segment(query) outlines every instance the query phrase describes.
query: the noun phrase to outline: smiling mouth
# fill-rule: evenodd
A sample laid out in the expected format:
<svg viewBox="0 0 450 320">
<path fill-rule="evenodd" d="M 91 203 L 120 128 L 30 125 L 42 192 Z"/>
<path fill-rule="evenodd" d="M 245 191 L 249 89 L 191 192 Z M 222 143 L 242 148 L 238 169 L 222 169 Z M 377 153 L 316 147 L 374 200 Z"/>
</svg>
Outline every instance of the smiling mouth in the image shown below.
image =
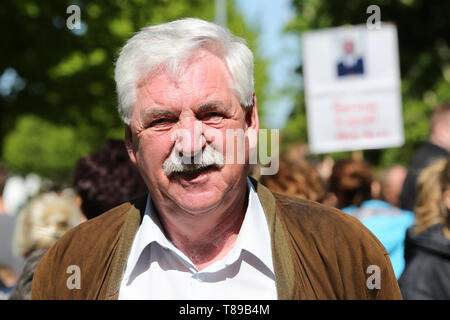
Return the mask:
<svg viewBox="0 0 450 320">
<path fill-rule="evenodd" d="M 197 178 L 202 175 L 205 175 L 209 173 L 220 169 L 218 167 L 214 165 L 209 165 L 211 166 L 207 166 L 200 168 L 181 172 L 177 172 L 172 175 L 173 177 L 177 177 L 183 179 L 181 180 L 190 181 L 194 180 Z"/>
</svg>

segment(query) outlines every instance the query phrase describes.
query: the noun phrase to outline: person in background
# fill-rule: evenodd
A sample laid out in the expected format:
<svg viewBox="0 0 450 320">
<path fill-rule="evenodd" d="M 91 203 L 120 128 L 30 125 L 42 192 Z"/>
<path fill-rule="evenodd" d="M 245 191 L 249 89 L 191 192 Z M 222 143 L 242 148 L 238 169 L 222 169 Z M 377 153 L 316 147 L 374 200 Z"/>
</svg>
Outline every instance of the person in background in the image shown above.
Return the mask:
<svg viewBox="0 0 450 320">
<path fill-rule="evenodd" d="M 109 139 L 100 150 L 96 152 L 81 158 L 76 164 L 73 175 L 73 180 L 74 188 L 79 198 L 81 209 L 87 219 L 91 219 L 107 211 L 120 204 L 146 194 L 148 191 L 135 165 L 131 162 L 123 140 Z"/>
<path fill-rule="evenodd" d="M 69 229 L 87 219 L 92 219 L 120 204 L 146 193 L 147 189 L 138 171 L 129 158 L 125 145 L 122 140 L 110 139 L 98 151 L 80 158 L 75 167 L 73 177 L 76 196 L 52 193 L 45 194 L 31 202 L 20 216 L 20 220 L 17 225 L 15 235 L 15 251 L 27 258 L 16 288 L 12 293 L 9 299 L 29 299 L 34 271 L 49 247 L 63 234 Z"/>
<path fill-rule="evenodd" d="M 430 135 L 429 140 L 423 142 L 418 150 L 417 150 L 409 164 L 407 175 L 405 179 L 400 197 L 401 207 L 404 209 L 412 211 L 414 207 L 416 199 L 416 188 L 417 178 L 423 169 L 436 160 L 440 159 L 444 159 L 450 156 L 450 103 L 446 103 L 437 107 L 434 111 L 430 119 Z"/>
<path fill-rule="evenodd" d="M 0 299 L 6 299 L 15 283 L 16 275 L 21 269 L 23 262 L 21 258 L 17 257 L 13 254 L 11 245 L 13 229 L 17 218 L 16 216 L 7 212 L 3 202 L 3 190 L 9 175 L 8 171 L 4 165 L 0 162 L 0 295 L 1 295 Z"/>
<path fill-rule="evenodd" d="M 273 175 L 264 175 L 260 177 L 260 182 L 272 191 L 282 194 L 286 194 L 296 196 L 300 198 L 317 202 L 322 202 L 325 197 L 325 191 L 321 180 L 317 171 L 313 167 L 309 165 L 307 161 L 303 159 L 289 159 L 282 156 L 281 155 L 279 163 L 279 170 L 277 174 Z"/>
<path fill-rule="evenodd" d="M 0 265 L 0 300 L 7 300 L 8 298 L 15 286 L 17 281 L 17 277 L 16 274 L 12 268 L 7 265 L 1 264 Z"/>
<path fill-rule="evenodd" d="M 13 249 L 16 254 L 21 255 L 26 258 L 24 267 L 18 279 L 17 284 L 11 293 L 9 300 L 30 300 L 31 286 L 35 269 L 39 261 L 49 248 L 63 235 L 69 230 L 81 223 L 85 218 L 76 203 L 73 194 L 68 190 L 60 194 L 53 192 L 49 192 L 43 193 L 32 199 L 20 212 L 14 232 L 13 245 Z"/>
<path fill-rule="evenodd" d="M 412 212 L 406 210 L 402 210 L 384 201 L 373 199 L 372 194 L 372 188 L 374 181 L 371 168 L 364 161 L 350 160 L 340 160 L 335 164 L 330 178 L 329 191 L 335 194 L 337 201 L 337 207 L 343 211 L 359 219 L 380 241 L 386 249 L 389 255 L 396 277 L 399 278 L 403 271 L 405 263 L 404 258 L 404 241 L 407 228 L 413 224 L 414 216 Z"/>
<path fill-rule="evenodd" d="M 14 228 L 17 222 L 17 216 L 15 215 L 3 214 L 5 215 L 0 215 L 0 265 L 6 266 L 12 268 L 16 275 L 20 273 L 23 267 L 24 262 L 24 258 L 22 256 L 18 256 L 13 253 L 12 247 Z"/>
<path fill-rule="evenodd" d="M 405 244 L 405 256 L 406 264 L 405 269 L 399 281 L 400 288 L 404 299 L 450 299 L 450 158 L 433 162 L 430 166 L 423 170 L 418 179 L 418 197 L 415 209 L 415 224 L 408 229 Z"/>
<path fill-rule="evenodd" d="M 6 214 L 6 210 L 4 206 L 3 199 L 3 193 L 4 187 L 8 178 L 8 172 L 5 166 L 1 163 L 0 164 L 0 215 Z"/>
<path fill-rule="evenodd" d="M 399 165 L 395 165 L 390 167 L 382 174 L 381 181 L 381 195 L 383 200 L 387 202 L 396 207 L 400 207 L 400 196 L 403 184 L 407 174 L 407 169 L 403 166 Z"/>
</svg>

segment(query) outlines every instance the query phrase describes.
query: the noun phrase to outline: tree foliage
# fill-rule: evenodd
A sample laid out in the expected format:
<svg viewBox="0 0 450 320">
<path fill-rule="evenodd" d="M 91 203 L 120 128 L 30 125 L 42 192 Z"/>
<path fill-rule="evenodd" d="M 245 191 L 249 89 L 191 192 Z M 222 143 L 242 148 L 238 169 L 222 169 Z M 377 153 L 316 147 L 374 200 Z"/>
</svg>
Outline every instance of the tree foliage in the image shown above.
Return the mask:
<svg viewBox="0 0 450 320">
<path fill-rule="evenodd" d="M 65 0 L 4 0 L 0 12 L 1 34 L 4 45 L 0 55 L 0 74 L 17 74 L 15 82 L 6 90 L 0 91 L 0 147 L 1 157 L 12 171 L 19 173 L 35 172 L 50 178 L 69 178 L 74 164 L 79 157 L 100 147 L 108 137 L 123 138 L 123 126 L 117 112 L 117 101 L 113 77 L 114 62 L 126 40 L 143 27 L 185 17 L 196 17 L 211 21 L 214 19 L 214 2 L 209 0 L 128 0 L 69 1 Z M 256 33 L 245 26 L 244 18 L 236 12 L 232 1 L 228 1 L 228 27 L 237 35 L 245 38 L 252 49 L 256 49 Z M 267 80 L 266 63 L 257 53 L 255 59 L 255 77 L 256 89 L 261 106 L 265 99 L 264 86 Z M 71 15 L 65 11 L 74 3 L 81 8 L 82 29 L 70 31 L 66 26 L 66 19 Z M 5 84 L 5 76 L 1 83 Z"/>
<path fill-rule="evenodd" d="M 428 120 L 431 112 L 438 103 L 450 100 L 450 50 L 449 46 L 450 28 L 450 22 L 444 13 L 450 11 L 450 2 L 444 1 L 408 0 L 380 0 L 376 1 L 358 0 L 326 1 L 312 0 L 292 0 L 296 16 L 290 23 L 286 31 L 300 34 L 309 30 L 346 25 L 365 24 L 369 16 L 366 12 L 368 6 L 376 4 L 381 8 L 381 22 L 393 22 L 397 27 L 398 33 L 402 91 L 405 143 L 403 147 L 378 150 L 365 150 L 365 157 L 375 165 L 386 166 L 396 163 L 406 164 L 419 143 L 428 138 L 429 126 Z M 284 130 L 285 142 L 306 141 L 306 123 L 304 93 L 299 91 L 292 114 Z M 301 64 L 298 69 L 301 74 Z"/>
</svg>

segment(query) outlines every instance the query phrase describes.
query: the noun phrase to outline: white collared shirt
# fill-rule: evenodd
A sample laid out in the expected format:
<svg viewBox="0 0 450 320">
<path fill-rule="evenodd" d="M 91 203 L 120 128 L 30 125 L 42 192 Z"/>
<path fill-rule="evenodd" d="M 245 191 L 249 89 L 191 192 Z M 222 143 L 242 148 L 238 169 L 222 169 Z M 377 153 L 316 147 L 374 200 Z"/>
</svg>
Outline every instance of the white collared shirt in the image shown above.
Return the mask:
<svg viewBox="0 0 450 320">
<path fill-rule="evenodd" d="M 165 236 L 159 221 L 151 209 L 151 198 L 148 196 L 144 217 L 134 239 L 120 286 L 118 300 L 135 299 L 173 299 L 200 300 L 229 299 L 268 300 L 277 298 L 269 231 L 264 210 L 250 180 L 248 178 L 249 200 L 245 216 L 238 236 L 234 246 L 225 257 L 213 263 L 200 271 L 195 266 L 189 258 L 173 245 Z"/>
</svg>

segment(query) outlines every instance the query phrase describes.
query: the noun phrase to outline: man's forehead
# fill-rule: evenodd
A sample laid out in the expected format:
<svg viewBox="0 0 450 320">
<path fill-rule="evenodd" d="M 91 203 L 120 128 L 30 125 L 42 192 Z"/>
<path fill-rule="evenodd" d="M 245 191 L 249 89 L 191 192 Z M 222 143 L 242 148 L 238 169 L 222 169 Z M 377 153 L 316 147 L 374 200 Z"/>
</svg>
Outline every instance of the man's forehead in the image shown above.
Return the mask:
<svg viewBox="0 0 450 320">
<path fill-rule="evenodd" d="M 163 85 L 155 87 L 148 87 L 141 91 L 139 95 L 138 105 L 140 105 L 141 111 L 148 113 L 164 113 L 160 110 L 172 110 L 176 111 L 182 108 L 187 107 L 194 109 L 199 112 L 203 112 L 209 110 L 225 109 L 231 102 L 233 92 L 226 85 L 204 83 L 203 87 L 200 83 L 191 87 L 172 87 Z M 195 90 L 200 87 L 202 89 Z"/>
<path fill-rule="evenodd" d="M 171 84 L 177 87 L 184 81 L 192 82 L 192 77 L 195 77 L 197 81 L 200 81 L 208 76 L 218 76 L 224 79 L 228 82 L 230 75 L 225 61 L 221 58 L 207 50 L 200 49 L 187 58 L 174 61 L 168 60 L 171 62 L 164 63 L 152 69 L 138 81 L 138 87 L 146 86 L 154 82 L 167 84 Z"/>
<path fill-rule="evenodd" d="M 201 54 L 203 55 L 193 57 L 188 65 L 175 74 L 161 68 L 155 72 L 148 75 L 145 82 L 141 82 L 138 88 L 138 96 L 139 104 L 145 108 L 155 106 L 174 107 L 178 108 L 185 105 L 192 106 L 200 106 L 212 100 L 221 101 L 228 101 L 234 92 L 230 87 L 230 81 L 228 71 L 221 59 L 212 54 Z"/>
</svg>

